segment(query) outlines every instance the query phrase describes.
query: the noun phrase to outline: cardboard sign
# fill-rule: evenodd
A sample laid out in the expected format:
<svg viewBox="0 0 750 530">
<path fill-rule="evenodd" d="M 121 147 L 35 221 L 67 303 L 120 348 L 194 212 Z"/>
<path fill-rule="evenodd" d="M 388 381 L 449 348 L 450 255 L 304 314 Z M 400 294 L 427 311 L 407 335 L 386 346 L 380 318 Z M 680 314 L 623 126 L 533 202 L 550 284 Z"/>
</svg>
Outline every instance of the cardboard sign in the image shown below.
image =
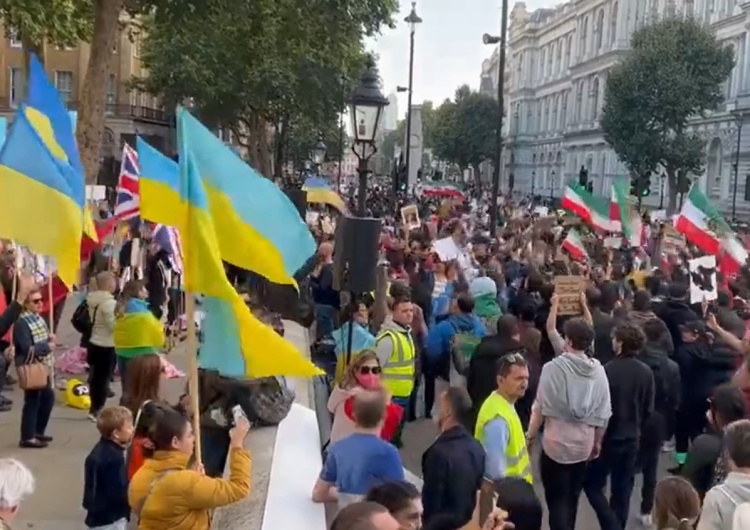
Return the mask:
<svg viewBox="0 0 750 530">
<path fill-rule="evenodd" d="M 558 315 L 580 315 L 583 313 L 581 303 L 581 294 L 585 289 L 585 279 L 579 276 L 555 276 L 553 282 L 555 286 L 555 293 L 559 299 L 558 308 Z"/>
<path fill-rule="evenodd" d="M 402 223 L 408 230 L 417 229 L 422 225 L 419 217 L 417 205 L 407 205 L 401 209 L 401 215 Z"/>
<path fill-rule="evenodd" d="M 709 302 L 718 298 L 718 290 L 716 278 L 716 256 L 709 255 L 689 260 L 690 288 L 690 303 L 701 303 L 704 299 Z"/>
</svg>

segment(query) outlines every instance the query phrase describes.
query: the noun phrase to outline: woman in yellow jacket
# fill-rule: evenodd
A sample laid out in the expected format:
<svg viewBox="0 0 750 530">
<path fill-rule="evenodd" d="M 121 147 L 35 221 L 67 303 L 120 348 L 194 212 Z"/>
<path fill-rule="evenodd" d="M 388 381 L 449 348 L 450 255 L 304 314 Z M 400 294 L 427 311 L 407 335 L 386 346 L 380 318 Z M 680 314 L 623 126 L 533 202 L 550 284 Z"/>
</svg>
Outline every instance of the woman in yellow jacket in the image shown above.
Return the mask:
<svg viewBox="0 0 750 530">
<path fill-rule="evenodd" d="M 188 467 L 188 462 L 193 454 L 195 439 L 191 424 L 187 418 L 175 411 L 165 410 L 163 414 L 156 418 L 149 434 L 153 447 L 153 454 L 134 475 L 129 485 L 128 499 L 138 530 L 208 530 L 210 526 L 210 510 L 237 502 L 249 495 L 251 484 L 251 455 L 244 447 L 244 441 L 250 426 L 245 418 L 240 419 L 230 433 L 230 448 L 229 457 L 230 475 L 228 479 L 205 477 L 202 466 Z"/>
</svg>

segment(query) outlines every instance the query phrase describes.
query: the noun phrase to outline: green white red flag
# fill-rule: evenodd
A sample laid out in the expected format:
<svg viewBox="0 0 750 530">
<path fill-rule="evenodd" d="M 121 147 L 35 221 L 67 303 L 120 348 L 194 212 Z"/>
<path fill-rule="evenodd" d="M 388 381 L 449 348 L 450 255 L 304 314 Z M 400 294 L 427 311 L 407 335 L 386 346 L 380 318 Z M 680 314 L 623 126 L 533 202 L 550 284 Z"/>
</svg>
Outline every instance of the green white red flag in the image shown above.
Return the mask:
<svg viewBox="0 0 750 530">
<path fill-rule="evenodd" d="M 571 228 L 566 237 L 562 243 L 562 248 L 570 254 L 571 258 L 580 261 L 584 261 L 588 259 L 588 255 L 579 232 L 576 228 Z"/>
<path fill-rule="evenodd" d="M 629 199 L 628 184 L 627 179 L 619 178 L 612 184 L 611 192 L 610 213 L 613 226 L 618 225 L 618 229 L 613 229 L 613 231 L 621 231 L 631 247 L 640 247 L 642 238 L 642 224 L 640 215 Z"/>
<path fill-rule="evenodd" d="M 609 211 L 609 204 L 607 200 L 603 198 L 594 196 L 581 186 L 577 185 L 569 185 L 566 189 L 561 201 L 562 208 L 569 210 L 596 229 L 602 231 L 612 231 Z"/>
</svg>

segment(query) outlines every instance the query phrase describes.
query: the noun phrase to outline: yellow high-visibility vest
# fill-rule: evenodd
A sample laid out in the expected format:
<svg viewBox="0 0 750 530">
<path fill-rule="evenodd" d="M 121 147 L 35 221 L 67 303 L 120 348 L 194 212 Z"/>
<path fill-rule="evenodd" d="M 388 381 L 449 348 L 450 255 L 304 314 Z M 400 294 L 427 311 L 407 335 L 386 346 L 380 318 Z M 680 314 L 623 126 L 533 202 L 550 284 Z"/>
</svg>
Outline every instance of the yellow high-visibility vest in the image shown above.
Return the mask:
<svg viewBox="0 0 750 530">
<path fill-rule="evenodd" d="M 499 417 L 505 421 L 509 428 L 509 438 L 505 453 L 505 476 L 518 476 L 533 484 L 532 471 L 530 460 L 527 450 L 525 434 L 520 420 L 514 406 L 496 392 L 492 392 L 482 405 L 478 414 L 475 430 L 475 438 L 486 448 L 483 429 L 487 423 Z"/>
<path fill-rule="evenodd" d="M 410 333 L 408 334 L 388 330 L 379 334 L 376 339 L 376 344 L 388 336 L 393 342 L 393 351 L 386 365 L 382 367 L 381 379 L 386 387 L 390 392 L 392 397 L 401 398 L 405 398 L 409 397 L 414 386 L 415 366 L 415 354 L 416 352 L 413 340 Z"/>
</svg>

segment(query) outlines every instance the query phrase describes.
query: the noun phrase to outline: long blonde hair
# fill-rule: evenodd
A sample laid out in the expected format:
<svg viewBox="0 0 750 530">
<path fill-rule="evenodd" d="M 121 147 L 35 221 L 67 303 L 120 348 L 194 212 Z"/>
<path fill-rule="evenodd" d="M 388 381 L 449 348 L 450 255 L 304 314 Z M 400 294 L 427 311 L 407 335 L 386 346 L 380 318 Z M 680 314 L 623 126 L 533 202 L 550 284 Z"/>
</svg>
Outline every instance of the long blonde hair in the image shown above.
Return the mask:
<svg viewBox="0 0 750 530">
<path fill-rule="evenodd" d="M 145 282 L 142 280 L 132 280 L 126 283 L 118 300 L 115 307 L 115 314 L 118 318 L 124 315 L 126 306 L 130 299 L 139 297 L 141 291 L 145 286 Z"/>
<path fill-rule="evenodd" d="M 351 359 L 349 366 L 347 367 L 339 384 L 339 388 L 346 390 L 353 388 L 358 384 L 357 381 L 356 376 L 362 366 L 368 362 L 373 360 L 379 364 L 380 364 L 376 353 L 372 350 L 367 349 L 362 351 Z"/>
</svg>

